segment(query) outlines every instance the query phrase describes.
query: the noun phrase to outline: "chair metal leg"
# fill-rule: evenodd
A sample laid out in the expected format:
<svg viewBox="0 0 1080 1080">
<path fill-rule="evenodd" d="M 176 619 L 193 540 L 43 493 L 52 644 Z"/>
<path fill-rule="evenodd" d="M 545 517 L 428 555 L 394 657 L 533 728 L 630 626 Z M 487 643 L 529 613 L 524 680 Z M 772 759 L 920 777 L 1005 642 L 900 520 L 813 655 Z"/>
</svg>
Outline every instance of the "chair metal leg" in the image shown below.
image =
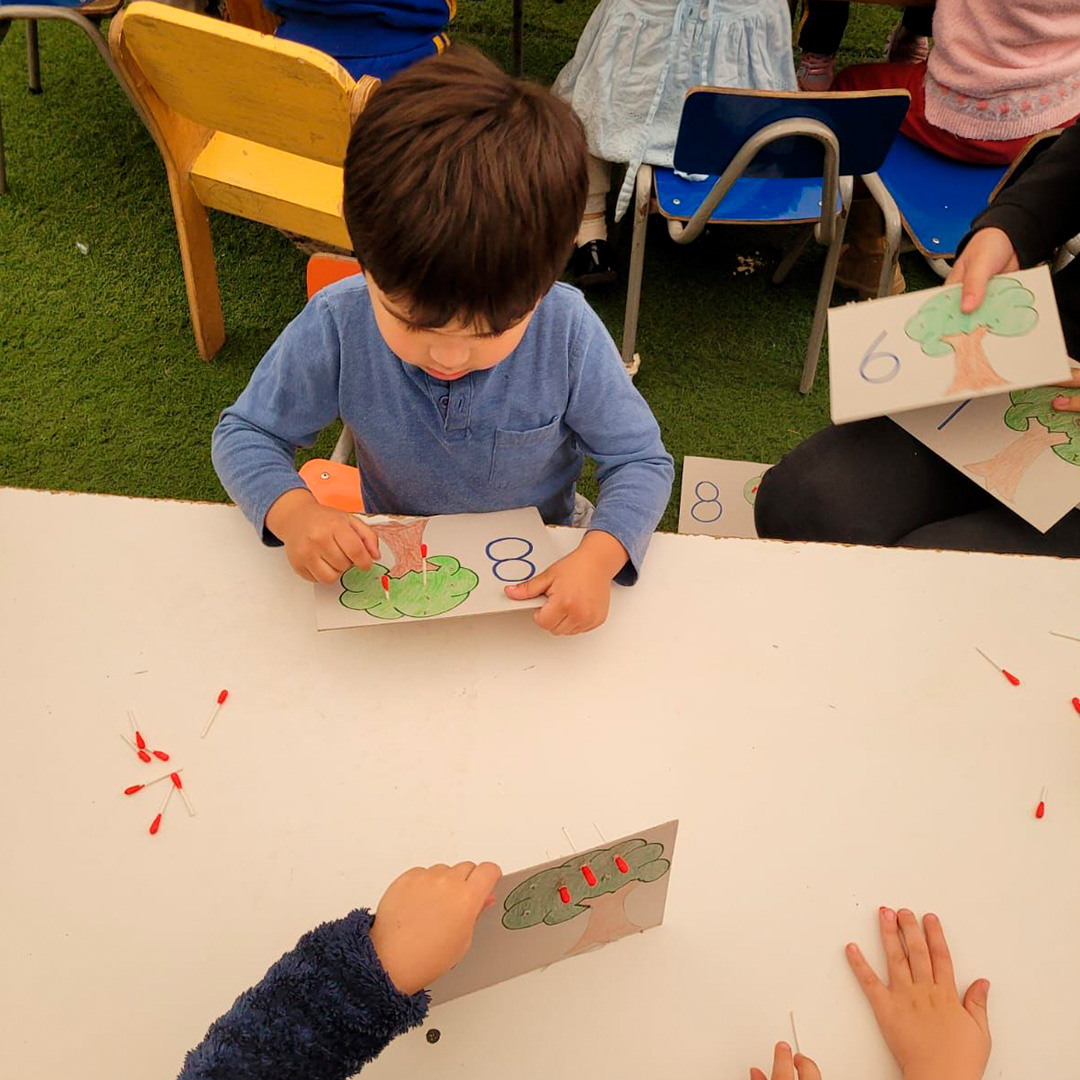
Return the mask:
<svg viewBox="0 0 1080 1080">
<path fill-rule="evenodd" d="M 351 432 L 347 426 L 343 426 L 342 430 L 331 454 L 330 460 L 339 463 L 348 464 L 355 451 L 355 443 Z"/>
<path fill-rule="evenodd" d="M 846 200 L 843 209 L 837 218 L 833 240 L 829 247 L 819 289 L 810 338 L 807 347 L 799 390 L 803 394 L 808 394 L 813 387 L 827 319 L 827 313 L 831 299 L 846 226 L 849 207 Z"/>
<path fill-rule="evenodd" d="M 783 282 L 794 265 L 803 252 L 808 242 L 815 232 L 815 225 L 808 225 L 801 230 L 799 235 L 783 257 L 776 269 L 771 280 L 773 284 L 779 284 Z"/>
<path fill-rule="evenodd" d="M 636 179 L 632 248 L 630 261 L 623 335 L 622 360 L 631 377 L 636 373 L 640 365 L 640 357 L 634 352 L 639 315 L 645 244 L 652 191 L 652 167 L 643 163 L 639 168 Z"/>
<path fill-rule="evenodd" d="M 882 298 L 891 295 L 892 288 L 902 235 L 902 224 L 899 211 L 891 194 L 876 174 L 866 174 L 862 178 L 870 194 L 882 212 L 885 225 L 885 248 L 877 297 Z"/>
<path fill-rule="evenodd" d="M 31 19 L 26 22 L 26 41 L 28 81 L 29 91 L 34 94 L 42 93 L 40 73 L 40 63 L 37 20 Z"/>
</svg>

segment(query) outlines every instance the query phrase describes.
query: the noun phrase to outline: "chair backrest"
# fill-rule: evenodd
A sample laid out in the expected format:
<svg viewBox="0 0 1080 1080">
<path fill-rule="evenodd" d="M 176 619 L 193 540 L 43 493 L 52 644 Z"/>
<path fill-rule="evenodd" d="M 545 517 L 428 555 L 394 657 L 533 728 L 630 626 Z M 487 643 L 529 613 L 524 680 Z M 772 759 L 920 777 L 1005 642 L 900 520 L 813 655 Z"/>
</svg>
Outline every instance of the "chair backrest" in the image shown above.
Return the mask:
<svg viewBox="0 0 1080 1080">
<path fill-rule="evenodd" d="M 164 105 L 180 116 L 204 128 L 219 131 L 334 166 L 343 164 L 350 128 L 350 96 L 356 83 L 334 59 L 314 49 L 271 37 L 243 27 L 146 0 L 136 0 L 125 9 L 120 35 L 122 44 Z"/>
<path fill-rule="evenodd" d="M 845 176 L 875 173 L 886 156 L 907 110 L 911 97 L 903 90 L 817 94 L 772 92 L 699 87 L 689 90 L 684 103 L 674 154 L 675 169 L 692 174 L 722 174 L 745 141 L 761 129 L 781 120 L 813 119 L 827 125 L 836 135 L 840 150 L 839 174 Z M 763 148 L 745 171 L 746 176 L 801 178 L 822 176 L 823 150 L 819 141 L 794 135 Z"/>
</svg>

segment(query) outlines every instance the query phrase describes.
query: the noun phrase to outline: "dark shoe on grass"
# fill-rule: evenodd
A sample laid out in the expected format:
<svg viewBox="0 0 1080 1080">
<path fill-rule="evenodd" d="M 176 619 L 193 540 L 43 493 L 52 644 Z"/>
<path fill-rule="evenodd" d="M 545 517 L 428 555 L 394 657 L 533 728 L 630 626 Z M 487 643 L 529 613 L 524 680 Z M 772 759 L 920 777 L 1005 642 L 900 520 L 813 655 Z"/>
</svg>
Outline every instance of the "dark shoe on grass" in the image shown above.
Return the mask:
<svg viewBox="0 0 1080 1080">
<path fill-rule="evenodd" d="M 593 240 L 576 248 L 570 260 L 570 272 L 576 283 L 582 290 L 614 283 L 618 278 L 613 262 L 611 245 L 605 240 Z"/>
</svg>

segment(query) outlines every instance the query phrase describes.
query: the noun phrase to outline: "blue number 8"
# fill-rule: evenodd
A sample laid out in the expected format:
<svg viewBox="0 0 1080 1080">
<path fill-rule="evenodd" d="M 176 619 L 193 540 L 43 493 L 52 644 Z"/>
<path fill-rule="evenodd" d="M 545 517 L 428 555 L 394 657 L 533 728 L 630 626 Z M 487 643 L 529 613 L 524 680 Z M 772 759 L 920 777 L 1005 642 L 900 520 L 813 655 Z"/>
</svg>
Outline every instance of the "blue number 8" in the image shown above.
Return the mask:
<svg viewBox="0 0 1080 1080">
<path fill-rule="evenodd" d="M 485 554 L 493 562 L 492 573 L 500 581 L 507 583 L 516 583 L 528 580 L 537 573 L 537 568 L 527 557 L 533 553 L 533 543 L 521 537 L 504 537 L 493 540 L 486 545 Z M 497 545 L 522 545 L 522 550 L 517 554 L 501 555 L 493 551 Z M 520 564 L 527 572 L 514 577 L 501 568 L 506 564 Z"/>
<path fill-rule="evenodd" d="M 720 493 L 716 484 L 710 481 L 698 481 L 695 487 L 695 495 L 698 501 L 693 504 L 690 511 L 691 517 L 700 523 L 713 523 L 720 519 L 723 512 L 723 507 L 719 500 Z M 710 510 L 704 512 L 705 517 L 699 512 L 699 508 L 704 506 L 715 506 L 715 512 Z M 712 495 L 706 494 L 710 488 Z"/>
</svg>

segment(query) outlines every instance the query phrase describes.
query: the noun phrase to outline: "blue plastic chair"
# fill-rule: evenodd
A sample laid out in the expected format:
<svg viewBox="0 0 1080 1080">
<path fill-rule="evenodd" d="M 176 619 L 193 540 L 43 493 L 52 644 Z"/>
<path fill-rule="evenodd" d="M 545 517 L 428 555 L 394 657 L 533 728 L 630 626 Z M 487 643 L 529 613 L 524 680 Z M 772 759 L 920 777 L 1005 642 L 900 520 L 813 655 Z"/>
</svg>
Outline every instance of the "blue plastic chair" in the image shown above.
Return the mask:
<svg viewBox="0 0 1080 1080">
<path fill-rule="evenodd" d="M 710 224 L 806 224 L 805 232 L 777 268 L 772 280 L 779 284 L 784 279 L 813 233 L 828 247 L 799 392 L 808 393 L 813 384 L 853 189 L 853 176 L 861 176 L 883 211 L 886 223 L 886 253 L 878 295 L 889 294 L 901 233 L 899 212 L 875 173 L 887 155 L 909 105 L 909 95 L 903 90 L 825 94 L 779 93 L 700 87 L 690 90 L 684 104 L 674 155 L 674 170 L 642 165 L 637 174 L 632 248 L 623 339 L 623 362 L 633 375 L 641 361 L 635 352 L 647 219 L 654 206 L 668 221 L 669 235 L 679 244 L 691 243 Z"/>
<path fill-rule="evenodd" d="M 973 219 L 985 209 L 1038 143 L 1059 133 L 1055 131 L 1034 137 L 1010 166 L 973 164 L 953 160 L 923 146 L 902 134 L 898 135 L 879 172 L 879 177 L 898 207 L 904 229 L 915 247 L 941 276 L 945 276 L 949 268 L 946 260 L 953 258 Z"/>
</svg>

